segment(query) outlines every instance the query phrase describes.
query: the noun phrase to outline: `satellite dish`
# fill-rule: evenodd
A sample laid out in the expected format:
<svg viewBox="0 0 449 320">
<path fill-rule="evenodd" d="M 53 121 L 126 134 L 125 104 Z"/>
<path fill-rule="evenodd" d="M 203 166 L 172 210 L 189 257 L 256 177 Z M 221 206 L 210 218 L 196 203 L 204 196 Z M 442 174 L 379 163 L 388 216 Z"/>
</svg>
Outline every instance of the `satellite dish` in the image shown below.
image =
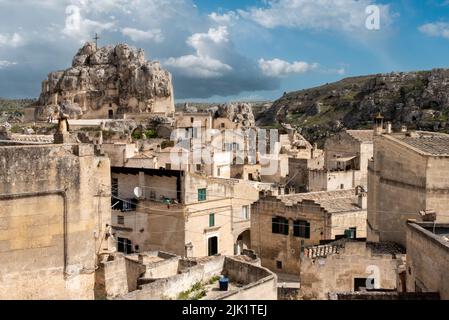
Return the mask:
<svg viewBox="0 0 449 320">
<path fill-rule="evenodd" d="M 135 187 L 134 190 L 134 194 L 136 198 L 141 198 L 143 194 L 142 188 L 140 187 Z"/>
</svg>

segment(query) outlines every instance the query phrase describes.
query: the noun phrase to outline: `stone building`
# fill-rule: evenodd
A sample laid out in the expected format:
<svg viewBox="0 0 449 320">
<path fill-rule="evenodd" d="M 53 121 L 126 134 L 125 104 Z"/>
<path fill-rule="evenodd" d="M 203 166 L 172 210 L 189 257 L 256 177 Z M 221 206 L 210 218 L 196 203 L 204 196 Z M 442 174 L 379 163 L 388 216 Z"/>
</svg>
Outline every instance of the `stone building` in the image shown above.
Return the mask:
<svg viewBox="0 0 449 320">
<path fill-rule="evenodd" d="M 368 161 L 372 158 L 373 152 L 373 130 L 347 130 L 331 137 L 326 140 L 324 150 L 325 159 L 324 168 L 320 169 L 314 169 L 309 172 L 308 183 L 308 192 L 321 191 L 329 191 L 343 189 L 351 189 L 360 186 L 367 187 Z"/>
<path fill-rule="evenodd" d="M 449 224 L 445 224 L 429 222 L 421 223 L 410 221 L 407 224 L 407 268 L 406 275 L 408 292 L 439 293 L 442 300 L 449 300 L 449 279 L 447 272 L 449 269 Z"/>
<path fill-rule="evenodd" d="M 112 167 L 113 208 L 113 219 L 112 223 L 117 242 L 118 250 L 126 253 L 153 250 L 165 250 L 182 256 L 197 257 L 224 254 L 230 255 L 249 247 L 250 242 L 249 225 L 251 204 L 258 200 L 258 191 L 243 181 L 205 177 L 199 174 L 176 170 L 139 168 Z M 136 195 L 136 187 L 140 189 L 141 195 Z"/>
<path fill-rule="evenodd" d="M 95 270 L 98 262 L 97 255 L 108 251 L 110 246 L 109 227 L 111 222 L 110 197 L 110 163 L 108 158 L 95 155 L 93 146 L 80 144 L 39 145 L 0 147 L 0 299 L 94 299 Z"/>
<path fill-rule="evenodd" d="M 440 133 L 422 132 L 411 132 L 389 133 L 384 132 L 374 136 L 374 160 L 369 162 L 368 197 L 368 238 L 372 241 L 393 241 L 406 246 L 406 219 L 421 219 L 420 211 L 436 211 L 436 222 L 449 222 L 449 181 L 447 177 L 449 173 L 449 135 Z"/>
<path fill-rule="evenodd" d="M 392 243 L 371 243 L 344 239 L 321 246 L 314 246 L 305 248 L 301 263 L 300 281 L 301 285 L 300 296 L 304 299 L 314 299 L 327 300 L 336 292 L 357 292 L 369 290 L 374 291 L 386 290 L 395 291 L 403 286 L 400 280 L 399 273 L 405 262 L 405 250 L 399 246 Z"/>
<path fill-rule="evenodd" d="M 366 194 L 361 192 L 358 196 L 354 190 L 339 191 L 283 195 L 276 197 L 271 196 L 263 197 L 253 205 L 251 219 L 251 248 L 262 259 L 262 265 L 281 273 L 292 274 L 299 274 L 300 268 L 300 252 L 306 246 L 317 245 L 327 240 L 338 239 L 347 236 L 355 238 L 366 238 Z"/>
</svg>

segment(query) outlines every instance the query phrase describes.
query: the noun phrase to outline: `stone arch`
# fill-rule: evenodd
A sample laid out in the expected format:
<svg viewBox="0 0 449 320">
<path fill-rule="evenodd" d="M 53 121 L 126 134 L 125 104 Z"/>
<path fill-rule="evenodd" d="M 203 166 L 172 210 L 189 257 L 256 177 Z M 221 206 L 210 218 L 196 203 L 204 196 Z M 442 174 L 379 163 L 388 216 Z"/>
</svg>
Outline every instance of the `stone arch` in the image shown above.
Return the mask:
<svg viewBox="0 0 449 320">
<path fill-rule="evenodd" d="M 235 245 L 235 254 L 237 255 L 242 254 L 243 250 L 246 249 L 250 249 L 251 243 L 251 237 L 250 228 L 246 228 L 241 231 L 236 238 Z"/>
</svg>

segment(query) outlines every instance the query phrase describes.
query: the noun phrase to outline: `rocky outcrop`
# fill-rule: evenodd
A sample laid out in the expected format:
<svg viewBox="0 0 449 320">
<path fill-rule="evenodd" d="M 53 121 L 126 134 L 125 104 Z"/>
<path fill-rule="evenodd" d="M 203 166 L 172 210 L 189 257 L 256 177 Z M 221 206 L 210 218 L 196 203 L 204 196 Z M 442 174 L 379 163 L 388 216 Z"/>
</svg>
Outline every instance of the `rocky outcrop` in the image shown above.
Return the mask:
<svg viewBox="0 0 449 320">
<path fill-rule="evenodd" d="M 209 111 L 213 113 L 215 118 L 226 118 L 235 123 L 239 123 L 244 128 L 255 127 L 255 118 L 252 109 L 252 105 L 248 103 L 229 103 L 210 108 Z"/>
<path fill-rule="evenodd" d="M 449 131 L 449 69 L 436 69 L 429 71 L 382 74 L 344 79 L 338 82 L 332 83 L 319 87 L 285 94 L 268 109 L 259 115 L 257 121 L 259 125 L 275 125 L 281 122 L 291 123 L 294 127 L 300 128 L 302 133 L 308 140 L 322 142 L 328 136 L 345 128 L 354 129 L 362 129 L 371 128 L 374 116 L 380 111 L 387 121 L 391 121 L 394 128 L 398 129 L 402 124 L 412 129 L 439 131 L 445 132 Z"/>
<path fill-rule="evenodd" d="M 71 68 L 66 70 L 53 72 L 48 75 L 48 79 L 42 82 L 42 92 L 39 99 L 36 114 L 39 119 L 45 118 L 51 113 L 55 111 L 57 106 L 64 103 L 69 110 L 74 110 L 75 117 L 86 118 L 108 118 L 123 114 L 156 113 L 174 113 L 173 87 L 170 73 L 162 68 L 158 61 L 146 61 L 144 51 L 131 49 L 127 44 L 120 44 L 116 46 L 108 46 L 97 49 L 94 43 L 87 43 L 78 52 L 73 59 Z M 81 110 L 81 114 L 76 116 L 77 110 Z"/>
</svg>

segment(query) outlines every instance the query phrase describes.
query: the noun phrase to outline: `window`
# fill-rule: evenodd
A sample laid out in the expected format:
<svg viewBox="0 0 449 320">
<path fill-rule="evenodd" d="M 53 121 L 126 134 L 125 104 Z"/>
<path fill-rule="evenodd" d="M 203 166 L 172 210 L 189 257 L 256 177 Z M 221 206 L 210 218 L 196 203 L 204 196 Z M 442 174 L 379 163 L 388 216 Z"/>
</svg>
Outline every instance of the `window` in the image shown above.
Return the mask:
<svg viewBox="0 0 449 320">
<path fill-rule="evenodd" d="M 344 184 L 341 184 L 340 186 L 340 190 L 341 188 L 343 191 L 344 187 Z"/>
<path fill-rule="evenodd" d="M 276 261 L 276 265 L 277 269 L 282 269 L 282 261 Z"/>
<path fill-rule="evenodd" d="M 272 233 L 277 234 L 279 234 L 288 235 L 289 231 L 289 224 L 287 219 L 280 217 L 273 217 L 272 220 Z"/>
<path fill-rule="evenodd" d="M 368 290 L 374 288 L 374 285 L 375 279 L 372 278 L 368 280 L 368 278 L 354 278 L 354 291 L 363 291 L 364 289 Z"/>
<path fill-rule="evenodd" d="M 120 252 L 127 254 L 133 253 L 132 252 L 132 242 L 128 239 L 119 237 L 117 240 L 117 251 Z"/>
<path fill-rule="evenodd" d="M 202 189 L 198 189 L 198 201 L 205 201 L 206 199 L 206 189 L 204 188 Z"/>
<path fill-rule="evenodd" d="M 233 147 L 232 143 L 224 143 L 224 151 L 232 151 L 232 145 Z"/>
<path fill-rule="evenodd" d="M 215 225 L 215 215 L 216 214 L 212 213 L 210 214 L 209 215 L 209 227 L 214 227 Z"/>
<path fill-rule="evenodd" d="M 242 206 L 242 217 L 244 220 L 248 220 L 249 218 L 249 206 Z"/>
<path fill-rule="evenodd" d="M 357 237 L 357 228 L 355 227 L 349 228 L 350 232 L 351 230 L 351 235 L 353 239 L 356 239 Z"/>
<path fill-rule="evenodd" d="M 167 163 L 165 166 L 166 171 L 167 170 L 171 170 L 171 164 Z"/>
<path fill-rule="evenodd" d="M 124 225 L 124 216 L 117 216 L 117 223 L 121 225 Z"/>
<path fill-rule="evenodd" d="M 221 123 L 220 126 L 221 128 L 225 128 L 225 123 Z"/>
<path fill-rule="evenodd" d="M 156 192 L 154 191 L 150 191 L 150 198 L 151 200 L 155 200 L 156 198 Z"/>
<path fill-rule="evenodd" d="M 196 171 L 198 171 L 198 172 L 202 170 L 202 165 L 200 164 L 196 164 Z"/>
<path fill-rule="evenodd" d="M 293 225 L 293 232 L 295 237 L 299 237 L 309 239 L 310 237 L 310 223 L 306 222 L 308 221 L 296 220 Z"/>
<path fill-rule="evenodd" d="M 217 176 L 220 177 L 221 175 L 221 168 L 217 168 Z"/>
<path fill-rule="evenodd" d="M 194 117 L 191 117 L 190 120 L 191 123 L 195 122 L 194 121 Z"/>
</svg>

